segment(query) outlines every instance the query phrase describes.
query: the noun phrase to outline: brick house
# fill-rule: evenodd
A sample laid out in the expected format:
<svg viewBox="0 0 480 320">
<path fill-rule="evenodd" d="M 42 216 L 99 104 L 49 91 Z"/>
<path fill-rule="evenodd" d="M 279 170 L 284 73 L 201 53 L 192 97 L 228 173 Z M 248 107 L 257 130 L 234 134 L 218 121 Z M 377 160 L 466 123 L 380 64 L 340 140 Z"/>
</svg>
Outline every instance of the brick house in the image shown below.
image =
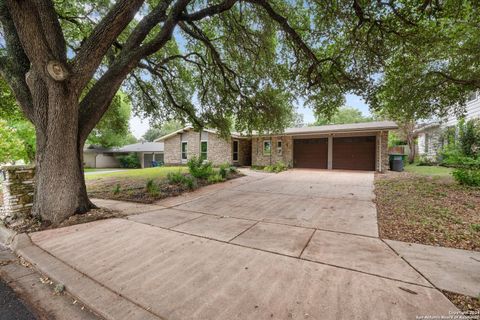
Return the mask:
<svg viewBox="0 0 480 320">
<path fill-rule="evenodd" d="M 226 139 L 221 138 L 215 130 L 207 129 L 197 132 L 191 127 L 186 127 L 158 139 L 157 142 L 164 142 L 164 157 L 166 165 L 184 164 L 193 156 L 201 157 L 210 161 L 215 165 L 226 163 L 242 166 L 254 165 L 260 167 L 282 162 L 291 167 L 302 168 L 363 170 L 385 172 L 388 167 L 388 131 L 399 128 L 393 121 L 375 122 L 296 128 L 289 128 L 280 134 L 258 134 L 244 135 L 235 133 Z"/>
</svg>

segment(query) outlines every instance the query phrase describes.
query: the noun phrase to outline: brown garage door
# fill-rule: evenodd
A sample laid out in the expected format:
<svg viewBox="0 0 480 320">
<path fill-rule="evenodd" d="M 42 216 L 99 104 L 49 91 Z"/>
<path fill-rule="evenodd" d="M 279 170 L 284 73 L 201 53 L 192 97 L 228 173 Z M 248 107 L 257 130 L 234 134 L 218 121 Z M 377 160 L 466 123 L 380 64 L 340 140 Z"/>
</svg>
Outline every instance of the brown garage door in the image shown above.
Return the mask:
<svg viewBox="0 0 480 320">
<path fill-rule="evenodd" d="M 333 153 L 332 162 L 333 169 L 341 169 L 362 170 L 375 171 L 375 156 L 376 140 L 375 136 L 368 136 L 366 137 L 351 137 L 333 138 Z"/>
<path fill-rule="evenodd" d="M 325 169 L 327 168 L 328 148 L 328 142 L 327 138 L 317 138 L 313 139 L 294 139 L 294 166 L 300 168 L 320 168 Z"/>
</svg>

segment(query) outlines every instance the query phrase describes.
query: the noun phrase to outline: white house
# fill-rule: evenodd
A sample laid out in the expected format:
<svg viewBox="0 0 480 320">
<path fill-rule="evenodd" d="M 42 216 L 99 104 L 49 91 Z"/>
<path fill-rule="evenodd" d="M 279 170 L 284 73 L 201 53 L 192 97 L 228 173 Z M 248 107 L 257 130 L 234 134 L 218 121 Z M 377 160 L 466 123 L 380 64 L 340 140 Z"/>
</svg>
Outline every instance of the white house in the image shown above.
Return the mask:
<svg viewBox="0 0 480 320">
<path fill-rule="evenodd" d="M 418 137 L 417 144 L 418 149 L 417 153 L 419 156 L 427 158 L 431 160 L 436 160 L 438 153 L 445 143 L 443 140 L 442 134 L 447 128 L 456 127 L 459 121 L 455 114 L 452 113 L 444 119 L 443 119 L 418 126 L 420 127 L 415 131 Z M 467 97 L 465 116 L 466 121 L 476 118 L 480 118 L 480 92 L 473 92 Z"/>
</svg>

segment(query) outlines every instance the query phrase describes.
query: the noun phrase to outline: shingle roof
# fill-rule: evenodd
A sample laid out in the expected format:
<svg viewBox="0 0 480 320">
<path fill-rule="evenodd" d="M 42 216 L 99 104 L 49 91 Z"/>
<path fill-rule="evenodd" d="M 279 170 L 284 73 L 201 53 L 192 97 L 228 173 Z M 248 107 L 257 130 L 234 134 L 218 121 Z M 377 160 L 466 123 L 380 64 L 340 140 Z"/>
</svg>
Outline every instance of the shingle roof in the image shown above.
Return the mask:
<svg viewBox="0 0 480 320">
<path fill-rule="evenodd" d="M 328 125 L 307 127 L 295 128 L 287 128 L 284 133 L 288 135 L 296 134 L 315 133 L 324 133 L 345 132 L 368 131 L 372 131 L 391 130 L 398 129 L 398 125 L 392 121 L 377 121 L 373 122 L 356 123 L 348 124 L 342 124 Z"/>
<path fill-rule="evenodd" d="M 163 152 L 164 150 L 164 143 L 162 142 L 139 142 L 141 143 L 137 143 L 128 145 L 118 148 L 112 150 L 111 152 Z"/>
<path fill-rule="evenodd" d="M 375 122 L 356 123 L 348 124 L 327 125 L 296 128 L 286 128 L 283 133 L 276 133 L 273 135 L 290 135 L 313 134 L 339 133 L 342 132 L 366 132 L 398 129 L 398 125 L 392 121 L 377 121 Z M 156 139 L 157 142 L 163 141 L 173 136 L 194 129 L 188 126 L 186 127 Z M 231 137 L 248 137 L 248 134 L 232 133 Z M 217 133 L 217 131 L 212 129 L 202 129 L 208 132 Z M 261 135 L 257 132 L 253 132 L 251 136 Z M 263 135 L 270 135 L 266 133 L 263 133 Z"/>
<path fill-rule="evenodd" d="M 164 142 L 141 142 L 137 143 L 123 146 L 123 147 L 107 149 L 107 148 L 98 147 L 94 146 L 90 146 L 84 149 L 84 153 L 118 153 L 141 152 L 164 152 Z"/>
</svg>

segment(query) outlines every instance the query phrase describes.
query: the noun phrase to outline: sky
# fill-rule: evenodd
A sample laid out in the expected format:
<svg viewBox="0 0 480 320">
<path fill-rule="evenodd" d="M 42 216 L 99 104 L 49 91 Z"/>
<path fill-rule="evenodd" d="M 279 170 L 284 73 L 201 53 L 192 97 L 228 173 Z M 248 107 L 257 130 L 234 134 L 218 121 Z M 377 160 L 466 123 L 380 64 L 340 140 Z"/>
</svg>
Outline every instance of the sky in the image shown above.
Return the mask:
<svg viewBox="0 0 480 320">
<path fill-rule="evenodd" d="M 136 116 L 133 116 L 130 121 L 130 128 L 133 134 L 137 138 L 141 138 L 146 131 L 148 130 L 149 126 L 149 119 L 142 119 Z M 346 106 L 353 107 L 359 109 L 366 116 L 370 115 L 369 106 L 364 102 L 362 98 L 356 95 L 350 94 L 346 94 Z M 298 112 L 304 115 L 304 123 L 311 123 L 315 121 L 314 117 L 313 112 L 310 108 L 306 108 L 302 106 L 298 106 Z"/>
</svg>

